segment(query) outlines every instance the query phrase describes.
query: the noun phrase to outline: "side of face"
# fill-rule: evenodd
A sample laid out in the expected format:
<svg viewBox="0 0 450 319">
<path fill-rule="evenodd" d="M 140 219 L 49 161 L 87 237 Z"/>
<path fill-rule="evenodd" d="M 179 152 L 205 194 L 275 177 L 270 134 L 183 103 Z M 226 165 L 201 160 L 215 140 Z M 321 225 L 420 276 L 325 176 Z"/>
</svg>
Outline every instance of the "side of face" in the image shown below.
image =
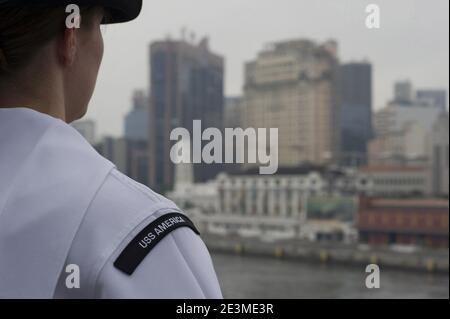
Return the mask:
<svg viewBox="0 0 450 319">
<path fill-rule="evenodd" d="M 66 29 L 62 41 L 60 48 L 64 83 L 64 90 L 66 106 L 66 122 L 71 122 L 82 117 L 86 114 L 89 102 L 93 94 L 95 87 L 99 70 L 103 56 L 104 50 L 104 45 L 101 30 L 101 22 L 104 16 L 104 11 L 100 8 L 93 8 L 94 12 L 89 12 L 89 16 L 83 20 L 83 14 L 81 17 L 82 21 L 80 29 Z"/>
</svg>

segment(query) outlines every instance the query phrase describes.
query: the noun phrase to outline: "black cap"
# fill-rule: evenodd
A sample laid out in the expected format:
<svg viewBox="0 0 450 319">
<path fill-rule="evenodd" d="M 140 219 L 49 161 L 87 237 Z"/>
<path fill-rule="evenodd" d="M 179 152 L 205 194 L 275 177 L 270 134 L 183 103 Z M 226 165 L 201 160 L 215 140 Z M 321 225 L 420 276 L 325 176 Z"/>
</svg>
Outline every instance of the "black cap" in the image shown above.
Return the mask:
<svg viewBox="0 0 450 319">
<path fill-rule="evenodd" d="M 142 7 L 142 0 L 0 0 L 0 10 L 2 6 L 63 6 L 71 4 L 84 5 L 98 5 L 103 7 L 109 12 L 109 18 L 103 23 L 119 23 L 131 21 L 136 18 L 140 14 Z"/>
</svg>

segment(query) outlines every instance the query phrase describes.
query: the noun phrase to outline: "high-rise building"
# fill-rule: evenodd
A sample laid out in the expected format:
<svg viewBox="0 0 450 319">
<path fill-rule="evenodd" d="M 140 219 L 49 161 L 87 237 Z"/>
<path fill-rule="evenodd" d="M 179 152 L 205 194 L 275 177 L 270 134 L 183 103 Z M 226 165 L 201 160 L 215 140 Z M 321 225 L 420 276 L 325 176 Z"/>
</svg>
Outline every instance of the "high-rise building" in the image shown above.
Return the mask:
<svg viewBox="0 0 450 319">
<path fill-rule="evenodd" d="M 374 165 L 426 165 L 427 153 L 426 147 L 427 143 L 426 138 L 436 120 L 443 112 L 439 105 L 431 103 L 426 103 L 422 100 L 413 99 L 407 104 L 403 103 L 396 98 L 392 101 L 384 108 L 376 112 L 373 117 L 373 125 L 376 138 L 369 143 L 369 164 Z"/>
<path fill-rule="evenodd" d="M 225 128 L 242 128 L 244 124 L 243 121 L 243 101 L 242 97 L 225 97 L 224 109 L 223 126 Z M 230 141 L 228 140 L 224 140 L 224 152 L 230 152 L 234 155 L 235 149 L 240 149 L 242 141 L 238 138 Z M 224 163 L 222 166 L 224 172 L 236 172 L 242 170 L 242 164 L 238 163 Z"/>
<path fill-rule="evenodd" d="M 439 107 L 443 112 L 446 110 L 447 104 L 447 91 L 445 90 L 433 89 L 419 89 L 416 93 L 416 99 L 421 102 L 426 103 L 433 106 Z"/>
<path fill-rule="evenodd" d="M 123 173 L 127 174 L 128 165 L 127 146 L 127 141 L 123 138 L 118 138 L 107 136 L 100 141 L 95 145 L 96 150 L 104 157 L 109 160 L 116 165 L 117 169 Z"/>
<path fill-rule="evenodd" d="M 148 132 L 149 124 L 148 125 L 149 119 L 148 113 L 149 109 L 149 101 L 147 96 L 145 92 L 140 90 L 134 92 L 133 99 L 133 106 L 130 112 L 126 115 L 124 125 L 125 139 L 133 141 L 147 141 L 149 136 Z"/>
<path fill-rule="evenodd" d="M 448 113 L 442 113 L 434 124 L 429 136 L 427 146 L 428 144 L 428 156 L 430 172 L 430 192 L 435 195 L 442 196 L 449 196 L 449 118 Z"/>
<path fill-rule="evenodd" d="M 242 127 L 242 97 L 226 97 L 224 105 L 223 128 L 235 128 Z"/>
<path fill-rule="evenodd" d="M 340 142 L 338 123 L 339 111 L 337 83 L 338 63 L 336 42 L 332 41 L 320 44 L 307 40 L 294 40 L 275 43 L 261 52 L 256 59 L 246 64 L 245 71 L 244 104 L 244 127 L 263 128 L 278 128 L 279 132 L 278 157 L 279 165 L 287 167 L 297 166 L 303 163 L 313 163 L 319 165 L 337 162 Z"/>
<path fill-rule="evenodd" d="M 426 159 L 426 138 L 434 123 L 441 113 L 439 108 L 434 107 L 432 108 L 420 105 L 411 104 L 407 107 L 399 105 L 391 105 L 375 113 L 374 118 L 374 125 L 377 137 L 369 143 L 369 161 L 371 165 L 383 165 L 424 164 Z"/>
<path fill-rule="evenodd" d="M 394 99 L 392 102 L 399 104 L 406 105 L 410 105 L 413 100 L 413 88 L 412 83 L 408 80 L 404 80 L 406 81 L 399 81 L 394 84 Z"/>
<path fill-rule="evenodd" d="M 360 166 L 367 164 L 367 149 L 368 143 L 373 134 L 372 129 L 372 67 L 370 63 L 364 62 L 353 62 L 340 65 L 339 74 L 339 95 L 341 104 L 340 113 L 341 147 L 341 163 L 346 166 Z"/>
<path fill-rule="evenodd" d="M 127 152 L 127 175 L 133 179 L 145 185 L 149 185 L 149 159 L 148 144 L 144 141 L 140 141 L 126 140 Z"/>
<path fill-rule="evenodd" d="M 193 120 L 202 120 L 202 128 L 213 127 L 222 129 L 223 119 L 224 89 L 223 77 L 224 71 L 224 60 L 221 56 L 210 52 L 207 39 L 203 39 L 200 43 L 196 44 L 182 40 L 170 40 L 159 41 L 152 44 L 150 50 L 151 76 L 150 74 L 151 92 L 149 135 L 149 152 L 150 185 L 161 191 L 172 188 L 174 181 L 174 165 L 170 159 L 170 150 L 174 142 L 170 141 L 170 134 L 173 128 L 184 127 L 192 134 Z M 193 164 L 195 182 L 204 181 L 214 178 L 220 169 L 220 164 Z"/>
<path fill-rule="evenodd" d="M 133 105 L 131 111 L 126 115 L 124 123 L 124 128 L 127 151 L 127 175 L 141 183 L 148 185 L 149 171 L 149 152 L 148 148 L 149 128 L 149 99 L 144 90 L 136 90 L 133 95 Z"/>
</svg>

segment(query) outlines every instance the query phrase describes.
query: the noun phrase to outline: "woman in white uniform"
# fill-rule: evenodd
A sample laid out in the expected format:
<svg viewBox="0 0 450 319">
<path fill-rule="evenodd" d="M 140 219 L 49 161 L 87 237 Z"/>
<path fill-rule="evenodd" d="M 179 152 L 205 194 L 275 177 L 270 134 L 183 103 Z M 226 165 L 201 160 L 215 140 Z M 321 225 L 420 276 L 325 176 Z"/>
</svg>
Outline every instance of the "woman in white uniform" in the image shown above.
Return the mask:
<svg viewBox="0 0 450 319">
<path fill-rule="evenodd" d="M 42 0 L 0 0 L 0 298 L 222 298 L 221 292 L 210 256 L 194 225 L 172 202 L 118 172 L 114 165 L 102 157 L 68 124 L 84 115 L 93 92 L 103 53 L 103 43 L 100 27 L 101 23 L 114 23 L 130 21 L 138 16 L 142 5 L 142 0 Z M 81 28 L 66 28 L 66 4 L 79 4 L 81 11 Z"/>
</svg>

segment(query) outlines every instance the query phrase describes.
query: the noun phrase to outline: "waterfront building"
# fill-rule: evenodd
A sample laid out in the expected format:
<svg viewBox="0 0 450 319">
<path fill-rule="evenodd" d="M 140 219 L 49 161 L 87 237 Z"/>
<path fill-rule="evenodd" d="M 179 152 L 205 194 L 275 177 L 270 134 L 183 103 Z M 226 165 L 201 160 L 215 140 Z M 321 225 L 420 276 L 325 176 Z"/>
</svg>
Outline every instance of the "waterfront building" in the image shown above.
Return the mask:
<svg viewBox="0 0 450 319">
<path fill-rule="evenodd" d="M 356 181 L 358 193 L 373 196 L 387 197 L 424 196 L 429 193 L 429 175 L 426 166 L 409 167 L 401 166 L 368 166 L 359 169 L 358 176 Z"/>
<path fill-rule="evenodd" d="M 184 197 L 192 203 L 193 199 L 197 199 L 193 206 L 202 207 L 209 202 L 214 207 L 204 210 L 197 220 L 207 231 L 239 235 L 245 237 L 253 236 L 276 239 L 299 238 L 312 240 L 328 238 L 335 238 L 337 232 L 339 238 L 347 238 L 351 236 L 350 225 L 354 219 L 340 220 L 334 216 L 327 218 L 322 218 L 318 216 L 309 216 L 307 211 L 309 198 L 327 196 L 334 198 L 346 196 L 350 193 L 354 194 L 354 177 L 349 178 L 345 173 L 326 169 L 322 167 L 303 166 L 295 168 L 280 168 L 276 175 L 258 175 L 256 169 L 230 174 L 225 173 L 219 174 L 216 180 L 204 185 L 192 185 Z M 182 191 L 168 195 L 177 202 L 182 203 Z M 208 200 L 201 203 L 201 197 L 193 194 L 208 196 Z"/>
<path fill-rule="evenodd" d="M 449 248 L 449 204 L 448 200 L 415 198 L 409 199 L 392 199 L 372 198 L 364 196 L 360 198 L 358 218 L 358 229 L 360 242 L 375 245 L 402 245 L 423 246 L 437 248 Z"/>
</svg>

